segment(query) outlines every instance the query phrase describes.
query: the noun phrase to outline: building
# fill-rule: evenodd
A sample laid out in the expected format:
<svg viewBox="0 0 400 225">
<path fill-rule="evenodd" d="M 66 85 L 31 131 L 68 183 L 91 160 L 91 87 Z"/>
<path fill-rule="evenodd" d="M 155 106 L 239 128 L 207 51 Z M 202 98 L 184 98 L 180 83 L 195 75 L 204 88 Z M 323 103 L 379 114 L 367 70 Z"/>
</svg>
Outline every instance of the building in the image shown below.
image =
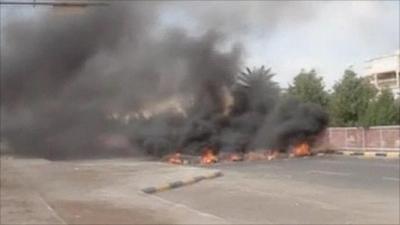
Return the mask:
<svg viewBox="0 0 400 225">
<path fill-rule="evenodd" d="M 383 56 L 371 59 L 366 61 L 365 75 L 375 87 L 379 90 L 386 88 L 390 89 L 392 91 L 395 98 L 400 98 L 400 51 L 398 50 L 395 54 Z"/>
</svg>

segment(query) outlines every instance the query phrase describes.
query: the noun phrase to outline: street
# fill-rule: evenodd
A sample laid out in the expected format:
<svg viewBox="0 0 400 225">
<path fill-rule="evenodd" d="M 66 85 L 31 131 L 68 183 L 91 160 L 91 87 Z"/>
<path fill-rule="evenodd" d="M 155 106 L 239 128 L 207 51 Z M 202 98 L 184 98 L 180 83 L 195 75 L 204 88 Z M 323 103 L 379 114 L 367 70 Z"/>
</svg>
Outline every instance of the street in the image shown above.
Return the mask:
<svg viewBox="0 0 400 225">
<path fill-rule="evenodd" d="M 376 224 L 399 223 L 399 159 L 362 159 L 345 156 L 317 156 L 305 158 L 273 160 L 269 161 L 231 162 L 216 164 L 208 168 L 170 165 L 165 163 L 135 159 L 117 159 L 66 161 L 55 162 L 39 159 L 21 159 L 9 157 L 1 157 L 1 224 L 25 223 L 70 224 L 161 224 L 250 224 L 286 224 L 290 223 L 301 224 L 309 223 L 322 224 L 330 223 L 335 224 Z M 222 171 L 223 177 L 203 181 L 190 185 L 153 194 L 144 194 L 140 189 L 204 174 L 208 171 Z"/>
<path fill-rule="evenodd" d="M 118 224 L 186 224 L 197 225 L 238 224 L 400 224 L 400 19 L 400 1 L 308 1 L 304 0 L 262 1 L 206 1 L 20 0 L 0 0 L 0 123 L 0 225 L 37 224 L 111 225 Z"/>
</svg>

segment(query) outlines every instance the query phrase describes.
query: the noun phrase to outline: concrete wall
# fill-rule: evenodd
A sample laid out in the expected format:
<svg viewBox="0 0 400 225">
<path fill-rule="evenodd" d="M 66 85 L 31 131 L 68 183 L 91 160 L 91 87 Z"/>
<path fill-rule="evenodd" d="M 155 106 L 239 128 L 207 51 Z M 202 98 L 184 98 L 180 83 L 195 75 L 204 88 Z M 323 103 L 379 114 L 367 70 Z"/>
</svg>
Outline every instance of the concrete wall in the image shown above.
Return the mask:
<svg viewBox="0 0 400 225">
<path fill-rule="evenodd" d="M 371 83 L 377 87 L 380 91 L 383 88 L 387 88 L 391 89 L 395 98 L 400 98 L 400 50 L 395 53 L 396 54 L 384 56 L 376 58 L 366 61 L 366 67 L 364 73 L 363 71 L 364 76 L 369 77 Z M 392 73 L 394 77 L 390 78 L 386 78 L 382 76 L 388 73 Z"/>
<path fill-rule="evenodd" d="M 326 147 L 332 150 L 341 150 L 364 151 L 400 151 L 400 126 L 377 126 L 375 127 L 364 128 L 360 127 L 334 127 L 328 128 L 323 137 L 323 142 Z"/>
</svg>

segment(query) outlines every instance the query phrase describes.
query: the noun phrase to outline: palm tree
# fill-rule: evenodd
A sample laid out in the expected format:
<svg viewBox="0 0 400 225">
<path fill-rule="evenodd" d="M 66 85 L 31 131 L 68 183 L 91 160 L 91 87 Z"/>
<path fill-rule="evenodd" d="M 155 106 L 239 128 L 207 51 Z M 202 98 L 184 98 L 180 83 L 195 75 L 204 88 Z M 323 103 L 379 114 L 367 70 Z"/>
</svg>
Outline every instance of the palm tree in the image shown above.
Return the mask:
<svg viewBox="0 0 400 225">
<path fill-rule="evenodd" d="M 233 90 L 233 94 L 235 103 L 232 108 L 232 114 L 241 114 L 248 111 L 258 112 L 263 114 L 268 112 L 274 105 L 276 100 L 279 96 L 280 90 L 278 84 L 271 79 L 276 75 L 271 72 L 271 68 L 266 69 L 263 65 L 259 68 L 255 68 L 252 70 L 246 67 L 246 71 L 242 72 L 236 77 L 236 81 Z"/>
<path fill-rule="evenodd" d="M 265 66 L 261 66 L 261 67 L 257 69 L 255 68 L 252 70 L 247 67 L 245 72 L 241 72 L 236 78 L 236 83 L 244 87 L 251 87 L 259 85 L 260 83 L 265 84 L 270 83 L 272 78 L 276 74 L 271 73 L 271 68 L 265 69 Z"/>
</svg>

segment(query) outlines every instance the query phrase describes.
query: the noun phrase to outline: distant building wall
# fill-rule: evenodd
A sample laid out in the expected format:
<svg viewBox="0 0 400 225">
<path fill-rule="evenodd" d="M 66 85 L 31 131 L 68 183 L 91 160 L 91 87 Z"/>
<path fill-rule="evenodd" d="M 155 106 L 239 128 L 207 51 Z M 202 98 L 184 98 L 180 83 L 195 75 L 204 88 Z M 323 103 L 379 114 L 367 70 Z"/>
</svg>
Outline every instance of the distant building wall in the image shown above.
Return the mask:
<svg viewBox="0 0 400 225">
<path fill-rule="evenodd" d="M 400 51 L 397 51 L 395 54 L 379 57 L 366 61 L 366 66 L 364 76 L 367 77 L 371 84 L 372 84 L 379 90 L 386 88 L 391 90 L 395 98 L 400 98 Z"/>
<path fill-rule="evenodd" d="M 398 126 L 379 126 L 366 128 L 358 127 L 332 127 L 327 129 L 324 135 L 323 140 L 325 146 L 332 150 L 341 150 L 364 151 L 400 151 L 400 125 Z"/>
</svg>

